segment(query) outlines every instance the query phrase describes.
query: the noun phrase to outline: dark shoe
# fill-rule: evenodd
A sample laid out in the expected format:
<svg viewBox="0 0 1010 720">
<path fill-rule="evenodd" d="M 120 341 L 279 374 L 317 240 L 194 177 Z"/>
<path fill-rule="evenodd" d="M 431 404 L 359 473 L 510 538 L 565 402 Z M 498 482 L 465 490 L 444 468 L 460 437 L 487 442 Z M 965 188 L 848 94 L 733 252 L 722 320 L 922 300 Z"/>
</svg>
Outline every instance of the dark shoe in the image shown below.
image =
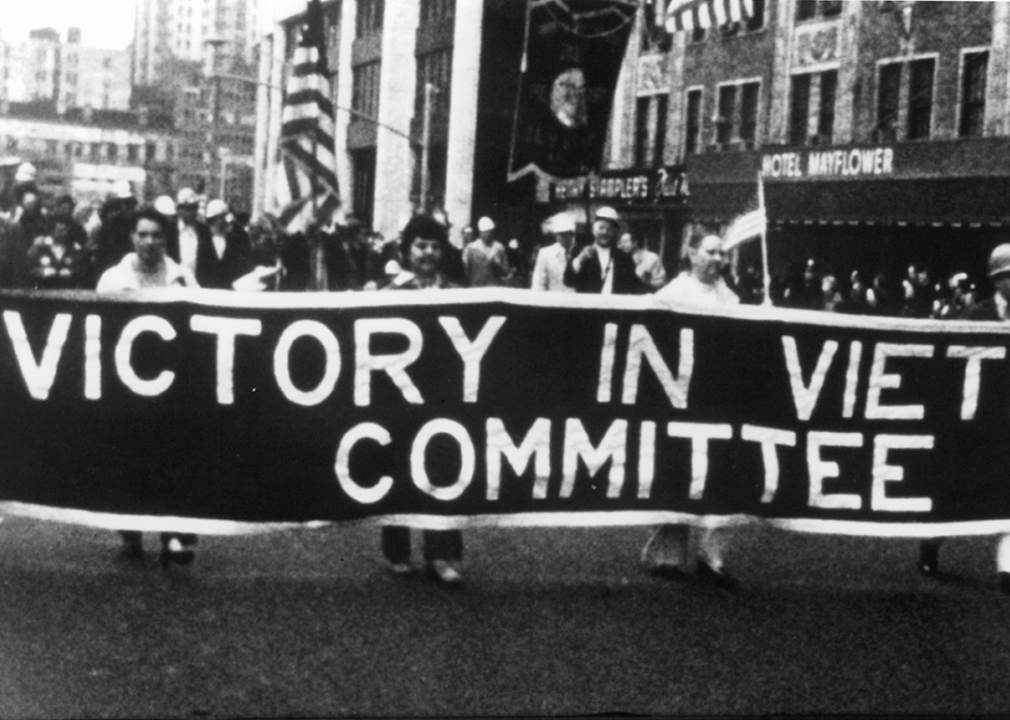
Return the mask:
<svg viewBox="0 0 1010 720">
<path fill-rule="evenodd" d="M 938 553 L 939 547 L 934 544 L 924 542 L 920 544 L 919 557 L 917 564 L 917 568 L 921 576 L 935 578 L 938 574 L 939 570 L 938 565 Z"/>
<path fill-rule="evenodd" d="M 126 561 L 135 562 L 139 562 L 143 561 L 145 557 L 141 533 L 132 531 L 119 531 L 123 541 L 120 553 L 120 557 Z"/>
<path fill-rule="evenodd" d="M 684 572 L 678 565 L 664 564 L 647 567 L 646 572 L 651 576 L 661 579 L 671 581 L 683 581 L 689 579 L 689 574 Z"/>
<path fill-rule="evenodd" d="M 167 570 L 169 566 L 173 563 L 180 565 L 187 565 L 193 562 L 195 558 L 195 552 L 191 549 L 185 548 L 178 538 L 172 538 L 163 544 L 160 559 L 161 565 L 163 570 Z"/>
<path fill-rule="evenodd" d="M 435 560 L 428 563 L 426 569 L 429 578 L 443 584 L 457 586 L 462 583 L 462 575 L 448 561 L 442 560 Z"/>
<path fill-rule="evenodd" d="M 1010 595 L 1010 572 L 998 572 L 997 577 L 997 588 L 1000 593 Z"/>
<path fill-rule="evenodd" d="M 714 586 L 732 593 L 735 593 L 741 590 L 741 586 L 737 580 L 724 571 L 718 571 L 714 569 L 705 561 L 699 560 L 696 567 L 695 574 L 700 581 Z"/>
</svg>

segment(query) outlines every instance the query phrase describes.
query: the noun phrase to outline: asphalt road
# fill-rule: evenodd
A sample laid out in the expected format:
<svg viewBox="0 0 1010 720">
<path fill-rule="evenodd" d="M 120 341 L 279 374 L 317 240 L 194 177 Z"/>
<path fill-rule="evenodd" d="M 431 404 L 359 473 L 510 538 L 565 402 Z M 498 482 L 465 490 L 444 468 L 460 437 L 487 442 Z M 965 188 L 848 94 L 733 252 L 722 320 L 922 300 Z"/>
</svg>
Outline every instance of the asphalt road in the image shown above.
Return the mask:
<svg viewBox="0 0 1010 720">
<path fill-rule="evenodd" d="M 1010 711 L 1010 599 L 992 588 L 992 539 L 955 539 L 944 550 L 940 563 L 953 574 L 943 583 L 920 578 L 914 570 L 915 541 L 800 535 L 760 529 L 739 531 L 730 562 L 746 590 L 734 596 L 698 583 L 669 583 L 643 576 L 636 563 L 646 528 L 468 530 L 465 589 L 447 590 L 424 580 L 393 578 L 381 562 L 376 529 L 350 527 L 245 537 L 202 538 L 195 565 L 164 574 L 153 551 L 143 567 L 117 560 L 117 536 L 85 528 L 8 518 L 0 526 L 0 718 L 132 717 L 252 717 L 574 715 L 614 712 L 641 714 L 866 713 L 1002 713 Z"/>
</svg>

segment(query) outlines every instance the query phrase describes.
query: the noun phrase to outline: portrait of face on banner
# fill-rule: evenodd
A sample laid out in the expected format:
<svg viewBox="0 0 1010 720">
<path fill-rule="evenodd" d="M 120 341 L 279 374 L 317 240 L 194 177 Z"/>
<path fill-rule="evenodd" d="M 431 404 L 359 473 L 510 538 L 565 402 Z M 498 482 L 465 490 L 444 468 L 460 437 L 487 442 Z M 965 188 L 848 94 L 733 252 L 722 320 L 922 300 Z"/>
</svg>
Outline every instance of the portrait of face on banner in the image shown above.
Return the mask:
<svg viewBox="0 0 1010 720">
<path fill-rule="evenodd" d="M 537 4 L 528 10 L 525 60 L 513 130 L 509 178 L 514 179 L 535 172 L 557 178 L 579 177 L 599 168 L 617 79 L 637 7 L 636 3 L 619 0 L 586 0 L 578 4 L 551 2 Z"/>
</svg>

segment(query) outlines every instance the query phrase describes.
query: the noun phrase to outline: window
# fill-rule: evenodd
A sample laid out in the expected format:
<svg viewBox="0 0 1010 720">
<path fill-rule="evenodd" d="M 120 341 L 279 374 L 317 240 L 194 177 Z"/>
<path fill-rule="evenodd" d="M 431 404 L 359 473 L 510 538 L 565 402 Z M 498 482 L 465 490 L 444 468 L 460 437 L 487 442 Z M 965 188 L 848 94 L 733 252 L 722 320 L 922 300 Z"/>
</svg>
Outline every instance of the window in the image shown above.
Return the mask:
<svg viewBox="0 0 1010 720">
<path fill-rule="evenodd" d="M 789 121 L 789 143 L 793 145 L 805 145 L 807 140 L 809 111 L 810 107 L 811 83 L 812 74 L 801 74 L 792 76 L 791 83 Z"/>
<path fill-rule="evenodd" d="M 432 96 L 433 112 L 447 114 L 449 108 L 451 84 L 452 49 L 447 48 L 417 57 L 417 71 L 415 101 L 415 117 L 419 118 L 423 117 L 424 89 L 429 82 L 439 91 Z"/>
<path fill-rule="evenodd" d="M 384 0 L 360 0 L 358 4 L 356 20 L 356 37 L 362 38 L 380 34 L 382 29 L 383 22 Z"/>
<path fill-rule="evenodd" d="M 765 0 L 752 0 L 752 14 L 750 19 L 746 21 L 746 29 L 749 31 L 756 31 L 764 28 L 765 14 Z"/>
<path fill-rule="evenodd" d="M 737 87 L 732 85 L 719 86 L 718 105 L 718 114 L 716 120 L 716 143 L 721 147 L 726 148 L 732 139 L 733 117 L 735 107 Z"/>
<path fill-rule="evenodd" d="M 664 159 L 666 143 L 667 123 L 669 96 L 666 94 L 655 96 L 656 110 L 656 126 L 653 153 L 653 161 L 655 165 L 660 165 L 664 164 Z"/>
<path fill-rule="evenodd" d="M 842 10 L 842 4 L 841 0 L 798 0 L 796 6 L 796 20 L 801 21 L 819 18 L 825 18 L 836 17 L 840 15 Z"/>
<path fill-rule="evenodd" d="M 137 162 L 139 155 L 139 146 L 134 144 L 129 144 L 127 147 L 127 160 L 130 162 Z"/>
<path fill-rule="evenodd" d="M 963 67 L 961 97 L 961 111 L 959 135 L 963 137 L 981 136 L 983 132 L 986 96 L 986 83 L 988 52 L 966 53 L 963 58 Z"/>
<path fill-rule="evenodd" d="M 156 158 L 156 144 L 153 142 L 147 142 L 145 145 L 145 162 L 154 162 Z"/>
<path fill-rule="evenodd" d="M 909 62 L 910 76 L 907 127 L 907 138 L 911 140 L 920 139 L 926 139 L 930 138 L 933 100 L 934 68 L 935 64 L 934 58 L 928 58 Z"/>
<path fill-rule="evenodd" d="M 746 143 L 749 147 L 753 147 L 756 140 L 756 134 L 759 94 L 760 84 L 756 82 L 751 82 L 741 85 L 741 91 L 740 125 L 739 138 Z"/>
<path fill-rule="evenodd" d="M 879 77 L 876 132 L 879 141 L 890 142 L 897 139 L 898 118 L 902 67 L 902 63 L 890 63 L 880 66 Z"/>
<path fill-rule="evenodd" d="M 702 108 L 702 89 L 688 90 L 687 97 L 686 128 L 685 145 L 685 154 L 692 154 L 697 153 L 699 149 L 701 130 Z"/>
<path fill-rule="evenodd" d="M 352 153 L 353 169 L 352 173 L 353 195 L 353 213 L 367 225 L 371 224 L 374 200 L 376 154 L 374 149 L 359 150 Z"/>
<path fill-rule="evenodd" d="M 421 0 L 420 17 L 420 26 L 438 23 L 453 17 L 455 6 L 455 0 Z"/>
<path fill-rule="evenodd" d="M 649 137 L 648 133 L 650 101 L 650 97 L 638 97 L 636 104 L 636 113 L 634 143 L 634 158 L 636 167 L 647 167 L 652 163 L 649 154 Z"/>
<path fill-rule="evenodd" d="M 118 157 L 118 145 L 114 143 L 107 143 L 106 146 L 107 150 L 106 155 L 108 159 L 112 160 L 116 160 Z"/>
<path fill-rule="evenodd" d="M 381 63 L 377 61 L 356 66 L 353 70 L 352 109 L 370 118 L 378 118 L 379 90 L 379 84 L 381 68 Z"/>
<path fill-rule="evenodd" d="M 831 145 L 833 141 L 833 126 L 834 126 L 838 76 L 836 69 L 820 73 L 820 100 L 818 112 L 818 140 L 819 144 Z"/>
</svg>

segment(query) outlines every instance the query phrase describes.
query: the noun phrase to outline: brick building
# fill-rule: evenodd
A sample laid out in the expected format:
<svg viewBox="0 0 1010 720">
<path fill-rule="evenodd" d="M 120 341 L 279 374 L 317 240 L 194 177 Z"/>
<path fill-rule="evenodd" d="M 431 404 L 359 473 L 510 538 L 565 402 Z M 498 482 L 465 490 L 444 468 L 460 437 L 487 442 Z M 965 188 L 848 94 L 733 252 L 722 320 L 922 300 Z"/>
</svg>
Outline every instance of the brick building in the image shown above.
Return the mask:
<svg viewBox="0 0 1010 720">
<path fill-rule="evenodd" d="M 992 244 L 1004 239 L 1010 216 L 1010 5 L 999 2 L 846 2 L 830 0 L 755 0 L 752 20 L 670 35 L 662 30 L 663 1 L 643 3 L 638 31 L 626 58 L 606 167 L 626 172 L 672 166 L 684 169 L 691 193 L 680 213 L 625 204 L 632 223 L 653 236 L 679 237 L 697 223 L 718 229 L 757 204 L 758 175 L 762 178 L 769 222 L 770 264 L 774 272 L 813 256 L 839 271 L 855 268 L 899 272 L 913 260 L 928 263 L 940 274 L 962 269 L 979 275 Z M 756 243 L 741 249 L 743 263 L 759 263 Z"/>
</svg>

